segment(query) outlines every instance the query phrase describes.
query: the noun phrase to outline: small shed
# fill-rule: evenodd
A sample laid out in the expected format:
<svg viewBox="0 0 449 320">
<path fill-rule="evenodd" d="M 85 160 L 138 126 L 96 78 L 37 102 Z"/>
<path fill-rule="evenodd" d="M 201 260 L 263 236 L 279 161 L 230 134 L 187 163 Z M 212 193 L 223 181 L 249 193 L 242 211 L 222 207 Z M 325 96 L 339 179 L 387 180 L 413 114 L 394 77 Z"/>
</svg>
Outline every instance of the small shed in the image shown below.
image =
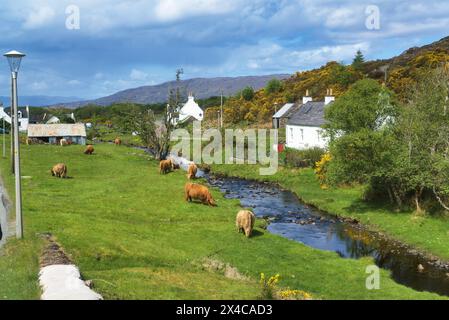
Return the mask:
<svg viewBox="0 0 449 320">
<path fill-rule="evenodd" d="M 74 144 L 86 145 L 86 137 L 87 137 L 85 124 L 81 123 L 76 124 L 28 124 L 28 139 L 34 139 L 39 140 L 44 143 L 55 144 L 59 144 L 62 138 L 72 142 Z"/>
<path fill-rule="evenodd" d="M 274 129 L 278 129 L 285 128 L 287 122 L 290 116 L 295 112 L 301 107 L 301 104 L 297 103 L 287 103 L 279 110 L 273 116 L 273 121 L 272 125 Z"/>
</svg>

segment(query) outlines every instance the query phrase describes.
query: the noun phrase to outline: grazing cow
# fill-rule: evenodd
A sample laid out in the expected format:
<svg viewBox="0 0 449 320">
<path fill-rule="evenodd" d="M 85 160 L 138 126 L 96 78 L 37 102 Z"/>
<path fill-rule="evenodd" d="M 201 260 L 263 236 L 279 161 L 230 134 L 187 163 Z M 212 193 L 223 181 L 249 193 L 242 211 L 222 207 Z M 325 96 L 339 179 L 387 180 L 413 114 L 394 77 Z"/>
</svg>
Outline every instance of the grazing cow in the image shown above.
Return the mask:
<svg viewBox="0 0 449 320">
<path fill-rule="evenodd" d="M 165 174 L 169 173 L 172 169 L 172 161 L 170 160 L 163 160 L 161 161 L 160 162 L 160 167 L 159 165 L 160 170 L 160 174 Z"/>
<path fill-rule="evenodd" d="M 92 155 L 94 152 L 94 147 L 92 145 L 88 145 L 85 151 L 84 150 L 84 154 L 88 155 Z"/>
<path fill-rule="evenodd" d="M 172 157 L 170 157 L 167 159 L 171 161 L 172 168 L 173 172 L 174 170 L 178 170 L 180 169 L 180 165 L 177 163 L 176 162 Z"/>
<path fill-rule="evenodd" d="M 236 219 L 236 223 L 237 231 L 240 233 L 242 230 L 248 239 L 251 235 L 254 227 L 255 221 L 255 216 L 251 211 L 245 210 L 241 210 L 237 215 Z"/>
<path fill-rule="evenodd" d="M 201 202 L 210 206 L 216 206 L 216 204 L 208 188 L 199 184 L 187 183 L 185 186 L 185 200 L 191 202 L 192 202 L 193 199 L 201 201 Z"/>
<path fill-rule="evenodd" d="M 63 146 L 67 146 L 68 145 L 68 141 L 65 139 L 61 139 L 60 141 L 60 145 Z"/>
<path fill-rule="evenodd" d="M 189 165 L 188 170 L 187 178 L 190 180 L 192 180 L 196 178 L 197 170 L 198 170 L 197 166 L 193 163 Z"/>
<path fill-rule="evenodd" d="M 120 146 L 122 143 L 121 139 L 120 138 L 116 138 L 114 141 L 114 143 L 116 146 Z"/>
<path fill-rule="evenodd" d="M 51 169 L 51 172 L 52 176 L 55 176 L 59 178 L 67 178 L 67 166 L 64 164 L 61 163 L 56 165 Z"/>
</svg>

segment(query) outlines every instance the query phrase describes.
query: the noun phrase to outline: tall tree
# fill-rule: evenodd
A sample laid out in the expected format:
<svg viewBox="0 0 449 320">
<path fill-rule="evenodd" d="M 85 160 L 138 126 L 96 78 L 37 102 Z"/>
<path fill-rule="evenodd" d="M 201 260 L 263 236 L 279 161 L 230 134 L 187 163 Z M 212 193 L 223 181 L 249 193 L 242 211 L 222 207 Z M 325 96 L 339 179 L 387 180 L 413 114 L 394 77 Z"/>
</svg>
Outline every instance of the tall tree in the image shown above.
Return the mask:
<svg viewBox="0 0 449 320">
<path fill-rule="evenodd" d="M 353 60 L 352 65 L 353 68 L 358 71 L 363 71 L 363 65 L 365 61 L 365 60 L 364 56 L 361 50 L 358 50 Z"/>
<path fill-rule="evenodd" d="M 255 93 L 254 90 L 255 89 L 250 86 L 246 86 L 241 92 L 241 96 L 244 100 L 249 101 L 251 101 L 254 97 Z"/>
<path fill-rule="evenodd" d="M 283 84 L 279 79 L 273 78 L 267 84 L 265 88 L 265 92 L 268 94 L 271 94 L 276 93 L 282 90 L 283 86 Z"/>
<path fill-rule="evenodd" d="M 151 109 L 141 110 L 132 114 L 134 126 L 134 129 L 138 134 L 141 140 L 149 149 L 154 155 L 156 159 L 160 160 L 164 159 L 169 155 L 170 147 L 170 136 L 176 125 L 176 121 L 179 110 L 181 106 L 181 74 L 184 72 L 180 68 L 176 73 L 176 87 L 169 89 L 167 109 L 164 113 L 161 121 L 157 121 L 153 111 Z"/>
</svg>

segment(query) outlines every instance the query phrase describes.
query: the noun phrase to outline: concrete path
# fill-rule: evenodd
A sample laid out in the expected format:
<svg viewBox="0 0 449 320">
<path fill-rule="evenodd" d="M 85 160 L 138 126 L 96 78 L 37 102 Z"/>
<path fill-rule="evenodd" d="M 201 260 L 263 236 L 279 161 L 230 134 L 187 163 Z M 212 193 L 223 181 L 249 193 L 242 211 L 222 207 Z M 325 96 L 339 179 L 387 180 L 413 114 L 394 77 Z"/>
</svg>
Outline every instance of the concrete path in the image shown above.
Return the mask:
<svg viewBox="0 0 449 320">
<path fill-rule="evenodd" d="M 78 268 L 74 265 L 51 265 L 41 269 L 39 276 L 39 282 L 43 292 L 41 296 L 41 300 L 103 300 L 102 296 L 88 287 L 82 279 Z"/>
<path fill-rule="evenodd" d="M 0 248 L 5 244 L 6 240 L 6 239 L 10 234 L 10 230 L 8 220 L 8 212 L 7 207 L 8 207 L 6 198 L 3 186 L 0 183 Z"/>
</svg>

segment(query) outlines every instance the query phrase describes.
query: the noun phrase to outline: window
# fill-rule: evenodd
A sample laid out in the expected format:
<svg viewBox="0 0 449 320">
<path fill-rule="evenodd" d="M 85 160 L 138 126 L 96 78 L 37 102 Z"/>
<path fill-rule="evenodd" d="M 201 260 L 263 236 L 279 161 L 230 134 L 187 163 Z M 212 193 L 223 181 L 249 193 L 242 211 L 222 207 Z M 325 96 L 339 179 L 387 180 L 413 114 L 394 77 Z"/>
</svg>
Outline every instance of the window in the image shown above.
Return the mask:
<svg viewBox="0 0 449 320">
<path fill-rule="evenodd" d="M 319 130 L 317 130 L 317 137 L 318 141 L 321 141 L 321 131 Z"/>
<path fill-rule="evenodd" d="M 290 128 L 290 135 L 292 141 L 294 138 L 293 128 Z"/>
<path fill-rule="evenodd" d="M 300 129 L 301 136 L 301 140 L 304 141 L 304 129 Z"/>
</svg>

